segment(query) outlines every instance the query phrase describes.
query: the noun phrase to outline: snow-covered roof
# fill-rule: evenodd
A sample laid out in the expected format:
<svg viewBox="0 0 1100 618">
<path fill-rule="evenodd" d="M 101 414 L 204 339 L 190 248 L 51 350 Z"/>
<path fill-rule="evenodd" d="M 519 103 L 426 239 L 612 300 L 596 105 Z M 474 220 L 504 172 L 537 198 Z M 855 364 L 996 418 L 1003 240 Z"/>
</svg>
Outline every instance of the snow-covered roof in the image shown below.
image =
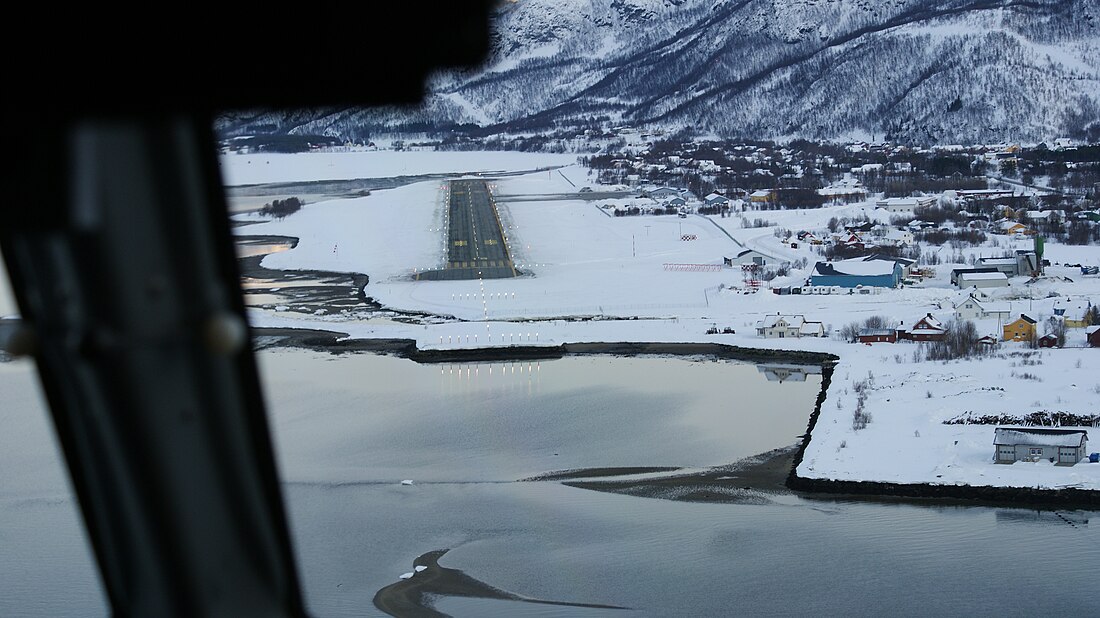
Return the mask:
<svg viewBox="0 0 1100 618">
<path fill-rule="evenodd" d="M 800 334 L 817 334 L 823 332 L 824 328 L 822 322 L 807 321 L 802 323 L 799 329 Z"/>
<path fill-rule="evenodd" d="M 1007 280 L 1007 276 L 1002 272 L 964 272 L 959 274 L 959 278 L 971 281 L 976 281 Z"/>
<path fill-rule="evenodd" d="M 929 314 L 922 318 L 914 325 L 914 329 L 929 330 L 944 330 L 942 323 L 930 314 Z"/>
<path fill-rule="evenodd" d="M 980 258 L 980 263 L 988 265 L 1008 265 L 1015 266 L 1016 262 L 1015 258 L 1009 257 L 1001 257 L 997 258 L 989 257 L 984 258 Z"/>
<path fill-rule="evenodd" d="M 1083 315 L 1088 310 L 1091 304 L 1088 300 L 1062 300 L 1055 302 L 1054 307 L 1055 311 L 1062 311 L 1068 315 L 1073 316 Z"/>
<path fill-rule="evenodd" d="M 891 260 L 865 260 L 861 258 L 832 262 L 817 262 L 814 268 L 817 275 L 847 275 L 870 276 L 893 275 L 895 267 L 895 262 Z"/>
<path fill-rule="evenodd" d="M 772 328 L 776 326 L 780 320 L 784 321 L 788 326 L 795 327 L 800 327 L 805 321 L 804 317 L 800 315 L 786 315 L 788 316 L 778 315 L 768 315 L 764 317 L 760 323 L 763 328 Z"/>
<path fill-rule="evenodd" d="M 897 263 L 903 266 L 910 266 L 916 264 L 915 260 L 906 258 L 889 256 L 877 253 L 875 253 L 860 259 L 866 262 L 871 261 L 888 261 Z"/>
<path fill-rule="evenodd" d="M 866 194 L 866 189 L 861 186 L 831 186 L 816 190 L 819 194 L 825 196 L 833 196 L 837 195 L 844 196 L 856 194 Z"/>
<path fill-rule="evenodd" d="M 927 205 L 934 202 L 937 199 L 933 197 L 896 197 L 892 198 L 885 198 L 877 202 L 876 205 L 885 206 L 918 206 Z"/>
<path fill-rule="evenodd" d="M 769 190 L 758 190 L 751 193 L 750 197 L 769 197 L 773 193 Z"/>
<path fill-rule="evenodd" d="M 1087 432 L 1082 430 L 1029 428 L 995 428 L 994 445 L 1025 445 L 1071 447 L 1081 447 L 1087 440 Z"/>
<path fill-rule="evenodd" d="M 999 272 L 996 268 L 987 266 L 983 267 L 961 267 L 953 268 L 951 272 L 954 277 L 965 273 L 972 273 L 983 272 L 990 273 Z"/>
</svg>

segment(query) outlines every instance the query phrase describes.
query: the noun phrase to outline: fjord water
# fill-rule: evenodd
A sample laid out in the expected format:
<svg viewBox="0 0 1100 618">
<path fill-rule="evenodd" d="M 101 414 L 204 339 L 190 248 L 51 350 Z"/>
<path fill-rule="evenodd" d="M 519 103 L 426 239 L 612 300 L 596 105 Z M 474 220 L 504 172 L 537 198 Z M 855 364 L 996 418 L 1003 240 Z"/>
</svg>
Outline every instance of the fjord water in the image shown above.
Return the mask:
<svg viewBox="0 0 1100 618">
<path fill-rule="evenodd" d="M 554 361 L 460 365 L 420 365 L 404 359 L 366 354 L 334 356 L 310 351 L 274 350 L 258 354 L 303 587 L 313 616 L 378 616 L 371 598 L 412 568 L 413 558 L 431 550 L 451 548 L 439 562 L 504 591 L 543 600 L 625 606 L 635 611 L 540 605 L 475 598 L 436 598 L 436 609 L 456 616 L 787 615 L 805 612 L 826 615 L 1085 614 L 1099 606 L 1096 577 L 1100 554 L 1099 513 L 1042 513 L 1021 509 L 824 501 L 778 495 L 767 505 L 689 503 L 588 491 L 553 482 L 516 482 L 541 473 L 572 468 L 619 466 L 712 466 L 792 443 L 803 431 L 821 380 L 770 382 L 754 365 L 664 358 L 571 357 Z M 108 612 L 29 362 L 0 363 L 0 534 L 0 616 L 89 616 Z"/>
<path fill-rule="evenodd" d="M 635 615 L 784 615 L 801 612 L 896 615 L 1073 611 L 1096 607 L 1095 571 L 1100 555 L 1100 527 L 1078 512 L 1073 527 L 1057 517 L 1022 510 L 807 500 L 781 494 L 768 505 L 687 503 L 590 491 L 551 482 L 515 482 L 544 472 L 578 468 L 629 466 L 712 467 L 794 442 L 805 429 L 821 377 L 778 383 L 750 364 L 651 357 L 569 357 L 553 361 L 422 366 L 404 359 L 371 355 L 332 356 L 302 351 L 273 351 L 260 355 L 308 606 L 319 616 L 376 614 L 372 595 L 412 568 L 413 558 L 427 551 L 450 548 L 440 563 L 508 592 L 544 600 L 625 606 Z M 528 604 L 490 599 L 438 598 L 436 609 L 458 616 L 606 616 L 623 611 Z"/>
</svg>

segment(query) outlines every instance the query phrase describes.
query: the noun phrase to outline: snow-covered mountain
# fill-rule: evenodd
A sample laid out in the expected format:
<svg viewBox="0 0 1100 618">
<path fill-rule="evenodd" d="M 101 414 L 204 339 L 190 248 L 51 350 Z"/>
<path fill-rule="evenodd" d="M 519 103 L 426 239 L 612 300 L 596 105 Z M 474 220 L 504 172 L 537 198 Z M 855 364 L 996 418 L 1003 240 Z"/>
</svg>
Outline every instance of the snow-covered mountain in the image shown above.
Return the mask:
<svg viewBox="0 0 1100 618">
<path fill-rule="evenodd" d="M 818 138 L 876 137 L 917 143 L 1037 141 L 1063 136 L 1100 141 L 1100 2 L 1089 0 L 521 0 L 503 3 L 497 11 L 492 56 L 480 70 L 442 74 L 433 79 L 425 104 L 418 109 L 330 109 L 226 114 L 218 127 L 226 135 L 262 130 L 364 137 L 382 130 L 438 128 L 470 123 L 500 132 L 539 132 L 561 127 L 588 126 L 594 118 L 604 123 L 691 130 L 699 134 L 733 138 Z"/>
</svg>

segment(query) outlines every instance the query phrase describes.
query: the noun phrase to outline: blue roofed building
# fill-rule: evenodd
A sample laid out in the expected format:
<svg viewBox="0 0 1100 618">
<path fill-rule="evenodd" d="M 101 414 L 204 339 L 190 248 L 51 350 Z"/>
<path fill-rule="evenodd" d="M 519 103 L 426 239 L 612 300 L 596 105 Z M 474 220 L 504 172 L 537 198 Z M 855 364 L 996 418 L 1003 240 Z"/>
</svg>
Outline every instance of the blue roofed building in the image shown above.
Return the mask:
<svg viewBox="0 0 1100 618">
<path fill-rule="evenodd" d="M 903 268 L 900 263 L 891 259 L 873 259 L 857 258 L 832 262 L 816 262 L 810 277 L 810 286 L 835 286 L 847 288 L 864 287 L 882 287 L 891 288 L 898 287 L 903 277 Z"/>
</svg>

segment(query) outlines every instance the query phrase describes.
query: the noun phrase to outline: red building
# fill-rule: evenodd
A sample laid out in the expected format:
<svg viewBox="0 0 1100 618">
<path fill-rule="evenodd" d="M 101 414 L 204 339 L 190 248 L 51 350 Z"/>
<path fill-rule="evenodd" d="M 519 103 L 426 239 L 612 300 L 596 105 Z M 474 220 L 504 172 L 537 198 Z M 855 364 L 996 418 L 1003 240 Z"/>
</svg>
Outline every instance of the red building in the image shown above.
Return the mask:
<svg viewBox="0 0 1100 618">
<path fill-rule="evenodd" d="M 946 333 L 942 323 L 929 313 L 925 317 L 921 318 L 906 334 L 906 338 L 915 341 L 941 341 L 945 339 Z"/>
</svg>

